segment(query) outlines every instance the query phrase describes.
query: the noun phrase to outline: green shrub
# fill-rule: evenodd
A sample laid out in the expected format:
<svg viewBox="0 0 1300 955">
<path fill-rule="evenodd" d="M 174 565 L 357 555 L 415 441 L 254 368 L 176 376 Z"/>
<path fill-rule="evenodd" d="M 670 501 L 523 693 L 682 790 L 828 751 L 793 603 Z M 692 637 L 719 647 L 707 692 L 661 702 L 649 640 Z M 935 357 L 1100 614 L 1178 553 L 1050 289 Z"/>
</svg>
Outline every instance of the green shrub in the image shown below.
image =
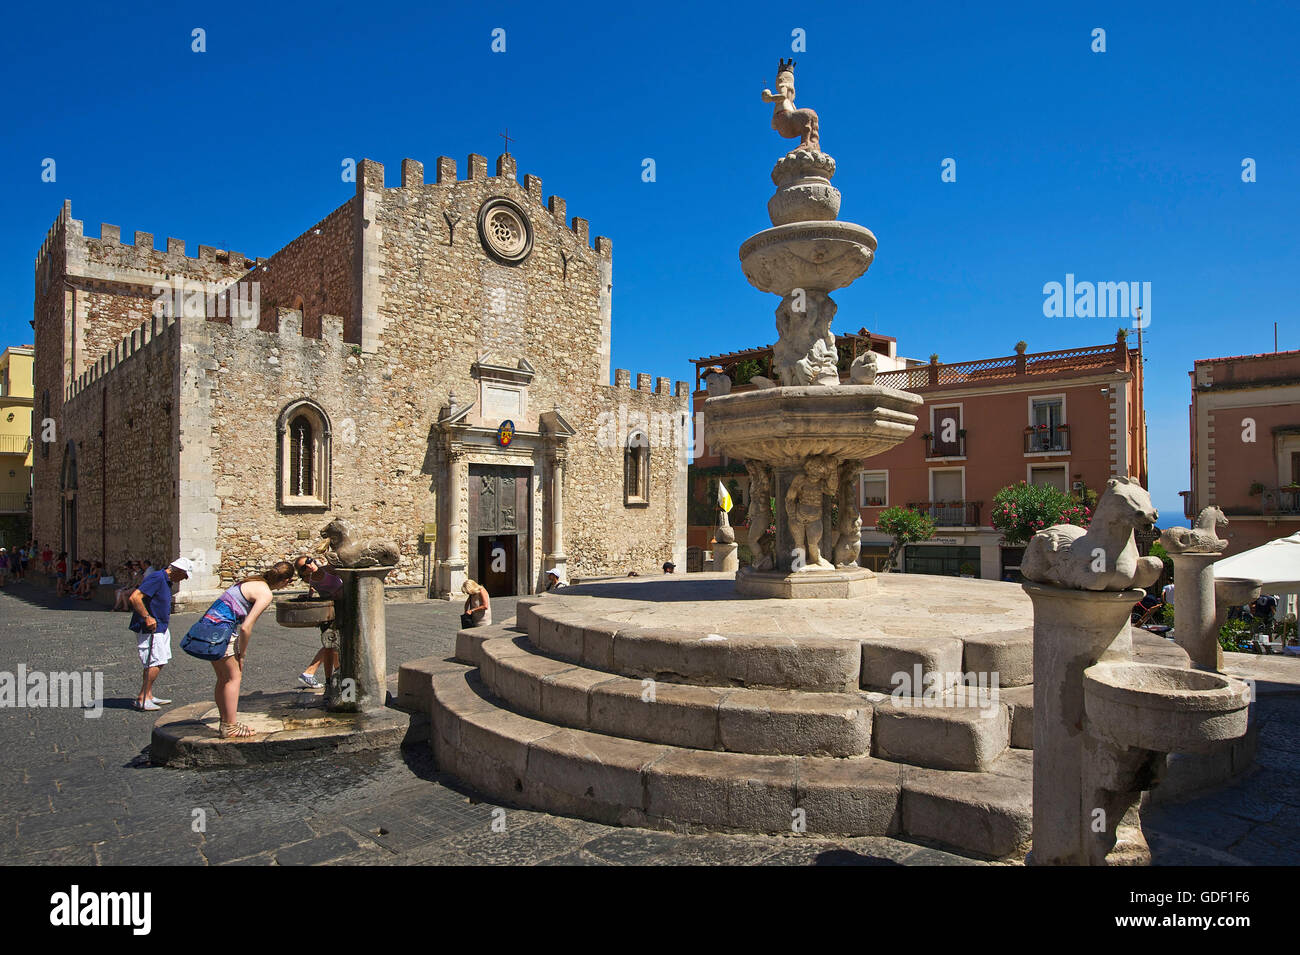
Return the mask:
<svg viewBox="0 0 1300 955">
<path fill-rule="evenodd" d="M 933 536 L 935 528 L 933 520 L 925 513 L 899 506 L 895 506 L 884 509 L 879 516 L 876 527 L 878 531 L 891 537 L 890 550 L 882 566 L 882 572 L 889 572 L 906 544 L 928 540 Z"/>
<path fill-rule="evenodd" d="M 1013 546 L 1027 543 L 1037 532 L 1057 524 L 1069 524 L 1086 527 L 1092 515 L 1092 509 L 1085 504 L 1073 502 L 1064 492 L 1047 485 L 1033 485 L 1023 482 L 1003 488 L 994 496 L 991 524 L 1001 532 L 1006 543 Z"/>
</svg>

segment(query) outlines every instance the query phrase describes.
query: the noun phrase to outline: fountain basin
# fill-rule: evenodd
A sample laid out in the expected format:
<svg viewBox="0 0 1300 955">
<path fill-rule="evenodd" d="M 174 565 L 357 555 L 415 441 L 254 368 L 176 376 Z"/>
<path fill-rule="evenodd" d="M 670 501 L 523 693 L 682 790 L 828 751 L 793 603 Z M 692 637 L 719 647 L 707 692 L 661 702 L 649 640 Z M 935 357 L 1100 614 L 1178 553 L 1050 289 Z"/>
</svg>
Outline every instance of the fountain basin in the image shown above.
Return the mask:
<svg viewBox="0 0 1300 955">
<path fill-rule="evenodd" d="M 1249 693 L 1247 685 L 1218 673 L 1128 662 L 1099 662 L 1083 672 L 1085 710 L 1094 733 L 1119 745 L 1162 753 L 1210 751 L 1220 741 L 1241 737 L 1247 732 Z"/>
<path fill-rule="evenodd" d="M 779 467 L 798 467 L 812 455 L 830 455 L 841 461 L 871 457 L 891 448 L 913 434 L 922 397 L 911 393 L 876 385 L 842 385 L 768 388 L 707 399 L 704 405 L 706 440 L 709 447 L 736 458 L 760 461 Z"/>
<path fill-rule="evenodd" d="M 845 287 L 866 272 L 872 262 L 877 244 L 876 236 L 864 227 L 850 222 L 830 221 L 802 221 L 777 226 L 755 234 L 742 244 L 739 253 L 744 273 L 751 284 L 760 290 L 786 296 L 796 288 L 813 289 L 826 292 Z"/>
<path fill-rule="evenodd" d="M 1216 577 L 1214 582 L 1216 606 L 1226 608 L 1249 603 L 1259 596 L 1262 588 L 1262 581 L 1257 579 L 1226 577 L 1220 578 Z"/>
<path fill-rule="evenodd" d="M 300 628 L 317 627 L 321 624 L 334 620 L 334 602 L 330 600 L 314 600 L 293 599 L 276 602 L 275 606 L 277 623 L 282 626 L 292 628 Z"/>
</svg>

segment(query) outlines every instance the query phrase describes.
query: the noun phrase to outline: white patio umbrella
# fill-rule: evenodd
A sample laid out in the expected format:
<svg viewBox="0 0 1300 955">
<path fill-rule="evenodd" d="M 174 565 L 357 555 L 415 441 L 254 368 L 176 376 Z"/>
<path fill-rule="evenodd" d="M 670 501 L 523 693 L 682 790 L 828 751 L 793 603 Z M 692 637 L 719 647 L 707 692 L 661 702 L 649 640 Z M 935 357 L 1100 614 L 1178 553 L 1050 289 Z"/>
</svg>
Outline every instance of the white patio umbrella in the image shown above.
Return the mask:
<svg viewBox="0 0 1300 955">
<path fill-rule="evenodd" d="M 1234 577 L 1260 580 L 1268 587 L 1288 589 L 1300 589 L 1300 532 L 1288 537 L 1277 539 L 1247 551 L 1222 559 L 1214 564 L 1215 577 Z"/>
<path fill-rule="evenodd" d="M 1213 564 L 1216 578 L 1233 577 L 1259 580 L 1263 582 L 1263 592 L 1282 596 L 1283 612 L 1295 613 L 1295 598 L 1300 589 L 1300 531 L 1290 536 L 1277 539 L 1247 551 L 1223 559 Z"/>
</svg>

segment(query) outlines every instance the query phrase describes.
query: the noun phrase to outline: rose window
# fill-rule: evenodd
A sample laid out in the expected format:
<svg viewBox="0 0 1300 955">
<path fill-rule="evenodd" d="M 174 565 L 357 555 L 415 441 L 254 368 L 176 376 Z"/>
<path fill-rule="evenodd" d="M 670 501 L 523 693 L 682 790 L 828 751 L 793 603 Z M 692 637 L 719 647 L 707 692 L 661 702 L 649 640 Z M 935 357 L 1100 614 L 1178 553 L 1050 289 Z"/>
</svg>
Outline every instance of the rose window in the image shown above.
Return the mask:
<svg viewBox="0 0 1300 955">
<path fill-rule="evenodd" d="M 522 210 L 512 201 L 497 197 L 486 202 L 479 213 L 479 229 L 485 249 L 496 259 L 511 264 L 522 262 L 531 251 L 532 243 L 531 225 Z"/>
</svg>

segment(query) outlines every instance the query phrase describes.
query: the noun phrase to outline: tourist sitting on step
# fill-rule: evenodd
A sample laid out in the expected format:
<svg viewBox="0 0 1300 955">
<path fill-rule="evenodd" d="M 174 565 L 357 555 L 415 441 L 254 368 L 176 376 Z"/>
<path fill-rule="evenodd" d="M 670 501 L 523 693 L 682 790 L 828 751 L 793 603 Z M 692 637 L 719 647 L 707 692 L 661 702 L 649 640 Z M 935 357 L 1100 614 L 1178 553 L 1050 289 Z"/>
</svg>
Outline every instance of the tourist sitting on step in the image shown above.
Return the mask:
<svg viewBox="0 0 1300 955">
<path fill-rule="evenodd" d="M 462 587 L 463 592 L 468 594 L 461 617 L 462 629 L 492 625 L 491 617 L 490 598 L 486 588 L 473 580 L 466 580 Z"/>
<path fill-rule="evenodd" d="M 115 602 L 112 610 L 117 610 L 130 611 L 129 600 L 130 595 L 142 580 L 141 569 L 134 560 L 128 560 L 119 576 L 121 585 L 115 592 Z"/>
<path fill-rule="evenodd" d="M 557 568 L 553 568 L 548 570 L 546 575 L 545 590 L 550 591 L 558 590 L 567 585 L 563 575 L 563 571 Z"/>
</svg>

